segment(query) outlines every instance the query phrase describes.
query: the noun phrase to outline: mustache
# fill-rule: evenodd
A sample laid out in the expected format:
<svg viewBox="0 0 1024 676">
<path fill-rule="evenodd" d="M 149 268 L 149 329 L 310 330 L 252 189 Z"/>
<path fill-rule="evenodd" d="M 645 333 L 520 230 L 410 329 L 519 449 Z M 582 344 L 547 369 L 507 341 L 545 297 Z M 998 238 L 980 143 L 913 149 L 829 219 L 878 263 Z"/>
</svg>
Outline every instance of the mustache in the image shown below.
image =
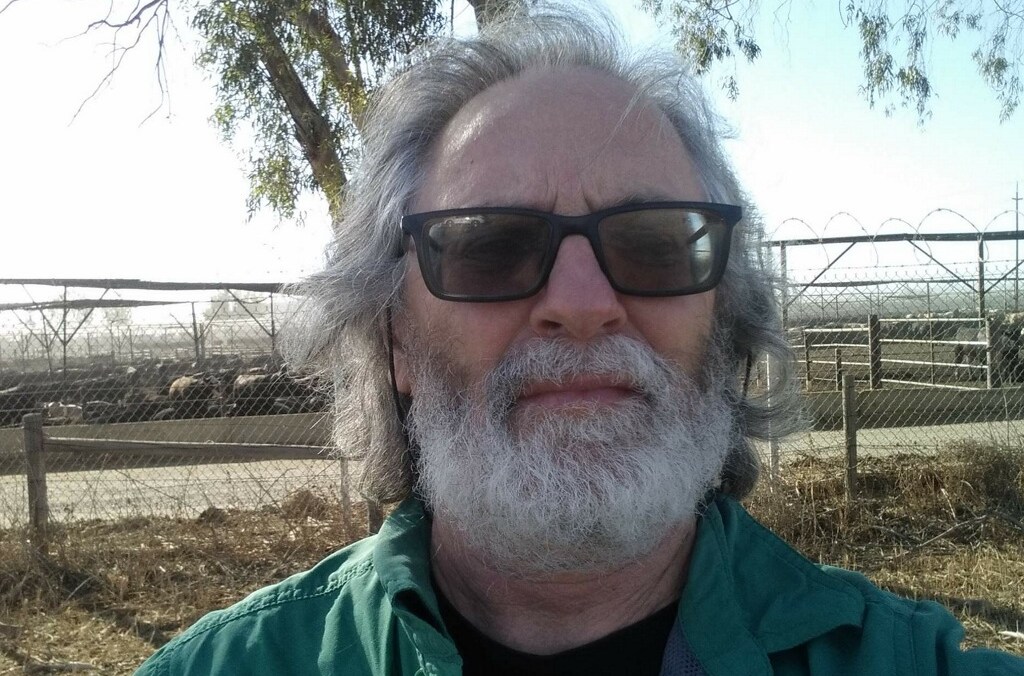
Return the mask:
<svg viewBox="0 0 1024 676">
<path fill-rule="evenodd" d="M 511 349 L 485 378 L 483 385 L 491 412 L 502 419 L 509 414 L 524 391 L 530 384 L 543 381 L 562 382 L 576 377 L 591 376 L 607 377 L 618 385 L 631 389 L 646 402 L 651 403 L 665 396 L 670 386 L 681 378 L 688 379 L 677 366 L 659 355 L 648 345 L 627 336 L 615 335 L 595 340 L 583 345 L 562 339 L 533 339 Z"/>
</svg>

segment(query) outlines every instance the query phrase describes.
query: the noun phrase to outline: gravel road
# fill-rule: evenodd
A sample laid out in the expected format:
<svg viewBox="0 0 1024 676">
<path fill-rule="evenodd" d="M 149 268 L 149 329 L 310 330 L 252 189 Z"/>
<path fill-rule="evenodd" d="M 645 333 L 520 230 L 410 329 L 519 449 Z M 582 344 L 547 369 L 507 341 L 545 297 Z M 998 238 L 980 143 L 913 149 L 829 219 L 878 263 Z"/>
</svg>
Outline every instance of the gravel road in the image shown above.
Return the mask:
<svg viewBox="0 0 1024 676">
<path fill-rule="evenodd" d="M 117 519 L 142 516 L 175 516 L 194 518 L 208 507 L 233 508 L 253 508 L 278 502 L 297 490 L 306 489 L 322 495 L 337 495 L 343 473 L 340 461 L 302 460 L 298 461 L 273 461 L 152 468 L 54 473 L 47 474 L 47 489 L 51 520 L 59 523 L 83 519 Z M 0 527 L 25 524 L 28 517 L 25 476 L 0 476 Z M 354 473 L 356 463 L 350 463 L 350 473 Z"/>
</svg>

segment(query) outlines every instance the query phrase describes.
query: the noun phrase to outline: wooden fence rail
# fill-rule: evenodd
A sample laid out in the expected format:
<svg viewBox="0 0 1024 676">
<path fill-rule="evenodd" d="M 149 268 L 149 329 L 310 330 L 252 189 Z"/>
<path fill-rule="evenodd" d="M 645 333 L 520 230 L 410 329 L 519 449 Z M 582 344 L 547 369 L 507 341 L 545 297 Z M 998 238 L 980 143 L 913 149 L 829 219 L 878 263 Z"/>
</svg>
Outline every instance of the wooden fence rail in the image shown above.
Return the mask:
<svg viewBox="0 0 1024 676">
<path fill-rule="evenodd" d="M 28 414 L 23 418 L 24 449 L 26 464 L 27 494 L 29 506 L 29 523 L 34 545 L 39 554 L 45 553 L 49 520 L 49 505 L 47 495 L 47 456 L 54 453 L 73 453 L 77 458 L 84 455 L 99 456 L 126 454 L 139 458 L 173 458 L 193 465 L 232 462 L 245 462 L 275 460 L 326 460 L 332 457 L 330 447 L 273 444 L 205 442 L 140 441 L 55 437 L 44 432 L 42 414 Z M 347 479 L 341 482 L 344 508 L 348 509 Z M 348 460 L 341 457 L 340 462 L 344 464 Z"/>
</svg>

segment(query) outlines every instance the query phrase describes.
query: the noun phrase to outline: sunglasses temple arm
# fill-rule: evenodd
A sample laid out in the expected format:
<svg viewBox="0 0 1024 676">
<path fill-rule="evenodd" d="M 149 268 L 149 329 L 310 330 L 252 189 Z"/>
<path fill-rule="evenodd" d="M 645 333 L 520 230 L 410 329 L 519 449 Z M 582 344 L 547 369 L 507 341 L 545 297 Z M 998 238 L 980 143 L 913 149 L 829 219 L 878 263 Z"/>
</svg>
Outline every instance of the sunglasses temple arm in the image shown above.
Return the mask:
<svg viewBox="0 0 1024 676">
<path fill-rule="evenodd" d="M 394 344 L 391 307 L 386 308 L 386 344 L 388 360 L 388 364 L 391 388 L 391 393 L 402 434 L 408 446 L 409 439 L 406 423 L 408 409 L 402 400 L 397 388 L 397 381 L 395 368 L 394 351 Z"/>
</svg>

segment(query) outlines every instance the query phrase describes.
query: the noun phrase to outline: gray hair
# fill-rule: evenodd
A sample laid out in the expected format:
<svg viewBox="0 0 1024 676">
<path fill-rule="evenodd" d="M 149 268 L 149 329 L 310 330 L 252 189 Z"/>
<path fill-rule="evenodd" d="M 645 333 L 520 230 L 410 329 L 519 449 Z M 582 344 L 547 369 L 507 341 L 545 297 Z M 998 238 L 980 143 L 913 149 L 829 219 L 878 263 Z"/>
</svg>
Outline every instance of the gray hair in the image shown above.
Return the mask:
<svg viewBox="0 0 1024 676">
<path fill-rule="evenodd" d="M 733 439 L 720 490 L 742 498 L 754 487 L 759 473 L 759 459 L 749 440 L 772 438 L 790 430 L 793 418 L 792 357 L 780 325 L 760 242 L 762 230 L 757 214 L 746 201 L 720 145 L 720 124 L 701 88 L 674 54 L 630 52 L 609 18 L 583 15 L 576 8 L 572 13 L 547 11 L 541 15 L 504 17 L 469 39 L 443 38 L 419 51 L 407 67 L 379 92 L 364 118 L 362 167 L 345 188 L 341 220 L 336 222 L 326 268 L 305 282 L 300 291 L 306 298 L 293 338 L 292 359 L 325 369 L 335 384 L 335 442 L 344 456 L 365 458 L 361 491 L 377 502 L 400 500 L 413 490 L 414 460 L 391 395 L 387 316 L 398 304 L 403 272 L 400 221 L 417 190 L 433 143 L 462 106 L 489 87 L 533 69 L 585 68 L 605 73 L 636 87 L 636 99 L 655 104 L 673 124 L 692 159 L 709 200 L 744 205 L 746 216 L 735 230 L 728 268 L 716 292 L 716 332 L 724 337 L 724 357 L 734 364 L 735 381 L 725 385 L 735 412 Z M 773 378 L 767 391 L 754 396 L 745 392 L 745 368 L 766 355 L 773 360 Z"/>
</svg>

